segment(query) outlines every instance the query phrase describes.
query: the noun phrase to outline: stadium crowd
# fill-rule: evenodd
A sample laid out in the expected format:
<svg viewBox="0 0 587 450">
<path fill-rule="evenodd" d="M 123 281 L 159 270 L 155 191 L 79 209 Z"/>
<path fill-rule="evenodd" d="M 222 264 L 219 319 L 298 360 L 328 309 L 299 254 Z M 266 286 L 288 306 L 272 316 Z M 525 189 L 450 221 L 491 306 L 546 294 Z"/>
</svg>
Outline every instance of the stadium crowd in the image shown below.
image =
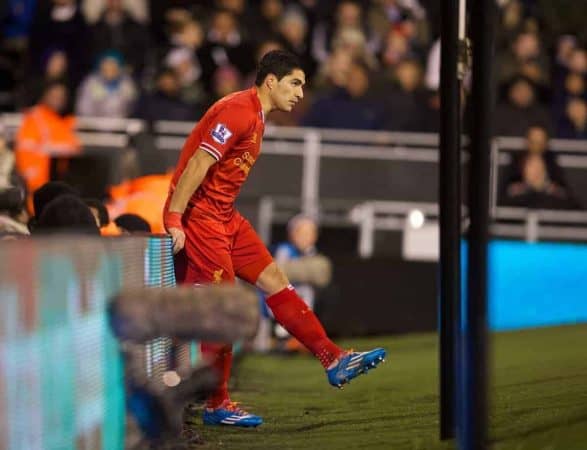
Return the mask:
<svg viewBox="0 0 587 450">
<path fill-rule="evenodd" d="M 24 115 L 14 143 L 16 172 L 23 177 L 30 193 L 37 191 L 48 179 L 49 155 L 81 153 L 81 143 L 75 129 L 75 117 L 88 116 L 194 121 L 215 101 L 228 93 L 251 86 L 257 60 L 270 49 L 285 48 L 298 55 L 308 76 L 304 99 L 292 114 L 273 113 L 268 120 L 278 125 L 375 130 L 432 132 L 438 131 L 440 53 L 438 1 L 428 0 L 6 0 L 0 13 L 0 111 L 21 111 Z M 565 0 L 499 0 L 499 22 L 496 55 L 498 90 L 495 129 L 497 135 L 528 136 L 528 156 L 518 159 L 503 194 L 511 204 L 575 207 L 554 157 L 547 150 L 548 136 L 587 140 L 587 39 L 580 2 Z M 109 208 L 115 217 L 126 212 L 128 203 L 151 204 L 149 197 L 131 183 L 122 183 Z M 536 203 L 534 193 L 548 196 L 546 203 Z M 151 230 L 162 231 L 161 224 L 150 222 Z M 165 180 L 152 179 L 158 191 Z M 531 137 L 545 142 L 533 146 Z"/>
<path fill-rule="evenodd" d="M 269 49 L 283 47 L 300 56 L 308 78 L 307 98 L 293 117 L 274 115 L 275 123 L 323 127 L 419 131 L 437 131 L 439 72 L 439 5 L 433 0 L 200 0 L 8 0 L 2 15 L 2 109 L 25 111 L 46 95 L 48 86 L 60 85 L 66 98 L 59 113 L 71 112 L 79 116 L 137 117 L 148 119 L 196 120 L 211 103 L 228 93 L 251 85 L 257 59 Z M 496 53 L 499 90 L 496 129 L 498 135 L 524 135 L 530 125 L 544 124 L 553 136 L 575 139 L 587 139 L 587 91 L 585 87 L 587 57 L 584 26 L 573 14 L 582 15 L 580 2 L 545 0 L 500 0 L 500 23 Z"/>
</svg>

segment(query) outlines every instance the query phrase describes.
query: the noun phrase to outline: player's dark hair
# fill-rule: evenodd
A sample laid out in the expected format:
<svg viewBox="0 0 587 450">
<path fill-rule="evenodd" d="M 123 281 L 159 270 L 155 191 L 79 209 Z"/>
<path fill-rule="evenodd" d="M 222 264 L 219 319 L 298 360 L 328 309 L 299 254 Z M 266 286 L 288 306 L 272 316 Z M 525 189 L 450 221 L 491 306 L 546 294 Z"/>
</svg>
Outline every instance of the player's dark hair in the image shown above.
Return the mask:
<svg viewBox="0 0 587 450">
<path fill-rule="evenodd" d="M 257 86 L 261 86 L 266 77 L 270 74 L 275 75 L 279 81 L 285 76 L 289 74 L 296 69 L 301 69 L 301 64 L 297 56 L 290 52 L 283 50 L 273 50 L 264 55 L 259 64 L 255 84 Z"/>
</svg>

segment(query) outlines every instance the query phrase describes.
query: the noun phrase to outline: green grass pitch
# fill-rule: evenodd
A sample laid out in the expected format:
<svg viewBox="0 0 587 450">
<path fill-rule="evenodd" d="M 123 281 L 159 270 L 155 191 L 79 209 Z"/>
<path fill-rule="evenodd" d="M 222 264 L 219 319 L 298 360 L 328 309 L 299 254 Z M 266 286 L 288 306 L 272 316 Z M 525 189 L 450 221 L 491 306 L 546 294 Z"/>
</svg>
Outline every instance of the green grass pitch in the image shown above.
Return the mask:
<svg viewBox="0 0 587 450">
<path fill-rule="evenodd" d="M 438 439 L 438 344 L 435 334 L 346 340 L 340 344 L 360 350 L 382 345 L 388 352 L 387 361 L 376 370 L 355 380 L 341 391 L 329 386 L 320 365 L 310 356 L 291 357 L 246 355 L 239 364 L 232 392 L 233 400 L 241 401 L 247 409 L 264 417 L 266 423 L 256 429 L 231 429 L 215 427 L 199 427 L 206 442 L 201 449 L 325 450 L 366 449 L 391 449 L 430 450 L 455 448 L 453 442 L 441 443 Z M 494 334 L 492 338 L 491 448 L 497 450 L 587 450 L 587 325 L 580 325 Z"/>
</svg>

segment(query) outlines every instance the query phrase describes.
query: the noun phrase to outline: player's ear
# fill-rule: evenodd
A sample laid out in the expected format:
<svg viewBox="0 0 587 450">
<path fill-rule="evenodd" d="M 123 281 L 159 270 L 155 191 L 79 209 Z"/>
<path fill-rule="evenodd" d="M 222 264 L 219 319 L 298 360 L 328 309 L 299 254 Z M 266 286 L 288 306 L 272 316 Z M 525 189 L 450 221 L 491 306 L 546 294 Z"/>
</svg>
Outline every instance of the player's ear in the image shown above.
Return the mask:
<svg viewBox="0 0 587 450">
<path fill-rule="evenodd" d="M 271 90 L 274 86 L 275 85 L 277 80 L 275 76 L 276 75 L 270 74 L 267 77 L 265 82 L 267 87 Z"/>
</svg>

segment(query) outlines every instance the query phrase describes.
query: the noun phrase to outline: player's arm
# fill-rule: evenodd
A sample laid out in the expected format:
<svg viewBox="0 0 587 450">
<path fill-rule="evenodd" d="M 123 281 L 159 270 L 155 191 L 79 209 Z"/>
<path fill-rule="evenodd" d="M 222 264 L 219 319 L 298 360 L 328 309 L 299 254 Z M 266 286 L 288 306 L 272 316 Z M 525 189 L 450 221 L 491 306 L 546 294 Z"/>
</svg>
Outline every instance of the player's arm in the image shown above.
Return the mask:
<svg viewBox="0 0 587 450">
<path fill-rule="evenodd" d="M 182 214 L 187 206 L 189 200 L 200 185 L 204 179 L 209 169 L 217 160 L 209 154 L 200 148 L 194 154 L 189 160 L 185 169 L 182 173 L 179 179 L 175 190 L 172 196 L 170 203 L 169 211 Z"/>
<path fill-rule="evenodd" d="M 178 252 L 183 248 L 185 242 L 185 234 L 181 223 L 181 219 L 189 201 L 193 194 L 198 188 L 204 179 L 209 169 L 217 160 L 207 152 L 199 148 L 190 159 L 180 177 L 170 201 L 169 209 L 165 215 L 165 226 L 172 238 L 174 254 Z"/>
</svg>

